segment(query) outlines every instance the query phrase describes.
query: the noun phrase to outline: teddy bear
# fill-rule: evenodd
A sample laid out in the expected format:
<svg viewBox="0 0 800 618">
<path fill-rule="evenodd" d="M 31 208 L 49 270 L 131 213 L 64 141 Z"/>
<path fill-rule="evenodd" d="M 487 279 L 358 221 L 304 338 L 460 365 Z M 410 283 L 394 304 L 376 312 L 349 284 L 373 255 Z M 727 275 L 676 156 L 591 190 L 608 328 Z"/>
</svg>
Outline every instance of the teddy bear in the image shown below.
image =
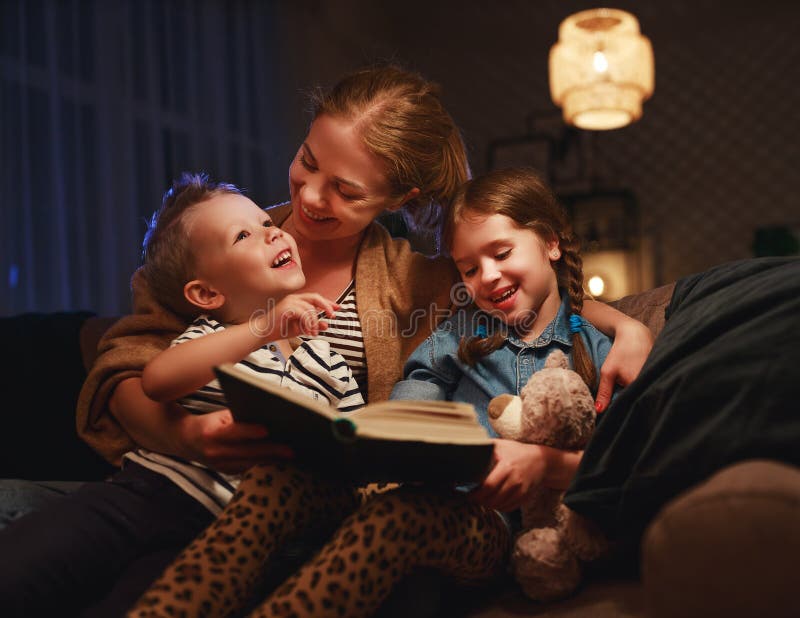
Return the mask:
<svg viewBox="0 0 800 618">
<path fill-rule="evenodd" d="M 526 595 L 535 600 L 548 601 L 566 597 L 576 589 L 582 578 L 582 563 L 595 559 L 609 551 L 609 542 L 594 524 L 562 504 L 563 491 L 540 486 L 532 491 L 521 508 L 522 532 L 517 536 L 511 558 L 511 569 Z M 567 358 L 561 350 L 554 350 L 546 359 L 544 368 L 533 374 L 518 396 L 500 395 L 491 400 L 488 410 L 490 423 L 500 437 L 567 450 L 578 451 L 585 447 L 594 428 L 596 412 L 591 392 L 578 374 L 570 369 Z"/>
</svg>

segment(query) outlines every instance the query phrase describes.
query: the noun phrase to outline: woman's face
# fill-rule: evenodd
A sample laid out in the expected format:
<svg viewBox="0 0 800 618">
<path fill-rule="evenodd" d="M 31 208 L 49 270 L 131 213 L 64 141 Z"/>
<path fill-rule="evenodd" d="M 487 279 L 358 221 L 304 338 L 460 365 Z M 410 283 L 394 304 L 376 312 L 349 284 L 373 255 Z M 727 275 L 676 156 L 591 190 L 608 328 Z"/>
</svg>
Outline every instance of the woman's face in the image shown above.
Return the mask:
<svg viewBox="0 0 800 618">
<path fill-rule="evenodd" d="M 352 121 L 321 114 L 312 124 L 308 134 L 291 164 L 289 174 L 293 224 L 297 235 L 312 240 L 330 240 L 351 238 L 360 234 L 385 209 L 399 208 L 403 202 L 392 198 L 382 162 L 366 148 L 354 129 Z"/>
</svg>

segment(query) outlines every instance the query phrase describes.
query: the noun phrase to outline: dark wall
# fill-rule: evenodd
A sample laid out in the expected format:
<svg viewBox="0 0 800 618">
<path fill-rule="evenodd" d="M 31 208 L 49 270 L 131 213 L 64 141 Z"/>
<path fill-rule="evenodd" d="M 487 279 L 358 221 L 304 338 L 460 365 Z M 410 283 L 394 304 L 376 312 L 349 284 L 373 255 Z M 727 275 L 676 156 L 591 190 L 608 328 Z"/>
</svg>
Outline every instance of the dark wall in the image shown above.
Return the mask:
<svg viewBox="0 0 800 618">
<path fill-rule="evenodd" d="M 795 169 L 800 161 L 800 83 L 797 78 L 800 61 L 800 3 L 776 0 L 723 3 L 706 0 L 638 0 L 611 4 L 635 13 L 655 49 L 656 89 L 639 122 L 622 129 L 596 134 L 596 166 L 608 184 L 634 190 L 640 205 L 643 232 L 654 254 L 654 283 L 665 282 L 723 261 L 749 257 L 756 227 L 787 224 L 800 234 L 800 176 Z M 477 174 L 485 169 L 487 143 L 496 138 L 524 134 L 526 117 L 533 111 L 554 112 L 547 84 L 547 58 L 561 20 L 572 12 L 593 7 L 596 3 L 558 0 L 459 0 L 434 2 L 415 0 L 394 3 L 341 0 L 337 2 L 299 2 L 283 4 L 281 29 L 286 61 L 287 105 L 304 84 L 333 81 L 341 68 L 378 58 L 398 58 L 443 84 L 446 99 L 469 144 L 473 169 Z M 301 121 L 293 130 L 298 137 L 304 128 Z"/>
<path fill-rule="evenodd" d="M 521 135 L 532 112 L 561 124 L 548 92 L 547 58 L 562 18 L 595 3 L 573 0 L 263 0 L 4 0 L 0 5 L 0 210 L 3 221 L 0 249 L 0 315 L 32 310 L 91 309 L 105 314 L 129 311 L 128 279 L 137 263 L 145 216 L 155 208 L 169 178 L 187 168 L 201 169 L 250 189 L 252 197 L 265 205 L 287 198 L 287 167 L 308 127 L 307 92 L 313 85 L 331 85 L 343 72 L 375 60 L 394 59 L 441 83 L 448 107 L 464 132 L 475 174 L 486 170 L 487 147 L 496 138 Z M 656 89 L 639 122 L 619 130 L 581 135 L 583 145 L 594 135 L 593 167 L 606 185 L 634 191 L 639 203 L 639 232 L 650 268 L 649 284 L 662 283 L 727 260 L 750 257 L 756 228 L 781 224 L 800 234 L 800 145 L 800 88 L 797 77 L 800 60 L 800 2 L 773 0 L 724 3 L 708 0 L 627 0 L 613 5 L 636 13 L 655 50 Z"/>
</svg>

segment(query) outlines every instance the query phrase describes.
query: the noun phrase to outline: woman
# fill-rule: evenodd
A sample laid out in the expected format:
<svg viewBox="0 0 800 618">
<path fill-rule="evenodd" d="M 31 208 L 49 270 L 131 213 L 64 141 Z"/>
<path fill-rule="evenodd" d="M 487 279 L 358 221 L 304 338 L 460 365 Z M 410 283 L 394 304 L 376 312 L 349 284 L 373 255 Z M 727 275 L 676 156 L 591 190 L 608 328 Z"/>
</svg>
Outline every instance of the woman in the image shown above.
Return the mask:
<svg viewBox="0 0 800 618">
<path fill-rule="evenodd" d="M 431 85 L 420 78 L 392 67 L 355 73 L 341 81 L 331 92 L 318 99 L 312 125 L 290 168 L 291 205 L 272 209 L 273 220 L 296 237 L 308 280 L 306 289 L 337 299 L 355 279 L 357 311 L 362 330 L 367 371 L 366 394 L 371 402 L 386 398 L 393 384 L 400 378 L 403 360 L 429 333 L 438 316 L 444 317 L 450 307 L 450 289 L 459 279 L 447 260 L 429 260 L 409 252 L 406 243 L 389 240 L 387 233 L 372 222 L 381 212 L 405 207 L 417 222 L 431 222 L 432 206 L 447 205 L 457 189 L 469 177 L 465 151 L 458 132 Z M 633 338 L 632 347 L 641 345 L 641 357 L 632 364 L 640 364 L 649 349 L 650 336 L 639 326 L 594 303 L 587 303 L 587 314 L 627 345 L 625 328 L 641 333 L 642 343 Z M 141 407 L 127 404 L 139 398 L 138 384 L 118 387 L 111 403 L 115 416 L 132 435 L 138 428 L 130 420 L 140 418 Z M 480 579 L 495 573 L 503 555 L 501 542 L 497 551 L 472 574 L 456 561 L 455 568 L 462 577 Z M 438 504 L 436 498 L 415 496 L 404 499 L 386 495 L 384 501 L 398 500 L 393 509 L 399 509 L 410 500 L 424 500 L 427 509 L 447 511 L 453 506 Z M 258 492 L 259 472 L 257 468 L 243 484 L 238 500 Z M 248 444 L 255 459 L 271 453 L 267 440 Z M 376 529 L 382 529 L 380 507 L 373 504 L 369 517 L 363 507 L 358 514 L 374 522 Z M 255 538 L 263 559 L 278 542 L 273 539 Z M 476 506 L 471 521 L 482 520 L 488 528 L 497 522 Z M 361 503 L 345 499 L 343 511 L 329 517 L 335 522 Z M 308 570 L 295 574 L 293 590 L 309 577 Z M 334 561 L 336 539 L 322 552 Z M 340 538 L 353 528 L 345 524 L 337 532 Z M 274 468 L 260 474 L 281 478 Z M 318 486 L 312 491 L 305 487 L 309 496 L 323 492 Z M 119 396 L 129 390 L 136 392 L 133 398 Z M 382 595 L 370 598 L 366 603 L 378 603 Z M 350 359 L 355 369 L 362 359 Z M 386 586 L 375 586 L 371 589 L 386 591 Z M 347 606 L 348 616 L 357 609 Z M 286 586 L 279 595 L 285 600 Z M 136 441 L 151 439 L 145 434 Z M 235 453 L 231 460 L 241 462 Z"/>
<path fill-rule="evenodd" d="M 433 224 L 439 206 L 445 206 L 469 173 L 463 143 L 434 86 L 418 76 L 390 66 L 356 72 L 340 81 L 330 92 L 318 97 L 314 121 L 290 168 L 290 202 L 269 211 L 274 221 L 296 237 L 307 280 L 305 291 L 317 292 L 356 309 L 355 314 L 335 317 L 350 324 L 345 335 L 330 334 L 332 347 L 343 352 L 370 401 L 385 399 L 402 373 L 403 361 L 449 311 L 451 287 L 459 278 L 447 259 L 429 259 L 412 252 L 406 242 L 393 240 L 374 220 L 381 212 L 403 208 L 419 223 Z M 140 380 L 142 366 L 186 327 L 185 318 L 156 305 L 138 272 L 133 280 L 135 314 L 119 321 L 101 342 L 100 355 L 85 384 L 79 401 L 78 424 L 82 437 L 108 460 L 118 464 L 122 454 L 137 444 L 152 451 L 169 453 L 228 472 L 241 472 L 254 464 L 278 458 L 285 450 L 270 443 L 263 427 L 234 423 L 227 410 L 196 417 L 177 407 L 157 404 L 144 397 Z M 602 305 L 588 302 L 583 313 L 618 342 L 606 361 L 605 393 L 599 397 L 602 407 L 615 380 L 626 383 L 636 375 L 652 342 L 645 327 Z M 478 581 L 497 571 L 504 554 L 502 542 L 493 542 L 492 551 L 473 573 L 460 574 Z M 185 538 L 170 544 L 159 538 L 129 561 L 134 567 L 155 550 L 173 556 Z M 475 507 L 460 520 L 467 530 L 477 522 L 496 527 L 492 513 Z M 191 538 L 206 525 L 199 516 L 185 522 L 176 508 L 174 526 Z M 335 523 L 359 505 L 362 496 L 342 495 L 341 512 L 325 514 Z M 452 497 L 424 496 L 427 507 L 451 511 Z M 241 486 L 258 486 L 264 479 L 262 465 Z M 371 506 L 379 511 L 394 500 L 407 505 L 406 498 L 394 495 Z M 370 607 L 380 602 L 389 587 L 375 585 Z M 152 579 L 153 571 L 143 567 L 136 575 L 144 585 Z M 108 570 L 113 581 L 128 564 L 116 564 Z M 306 490 L 316 481 L 307 478 Z M 488 545 L 491 536 L 479 538 Z M 283 468 L 288 479 L 292 468 Z"/>
</svg>

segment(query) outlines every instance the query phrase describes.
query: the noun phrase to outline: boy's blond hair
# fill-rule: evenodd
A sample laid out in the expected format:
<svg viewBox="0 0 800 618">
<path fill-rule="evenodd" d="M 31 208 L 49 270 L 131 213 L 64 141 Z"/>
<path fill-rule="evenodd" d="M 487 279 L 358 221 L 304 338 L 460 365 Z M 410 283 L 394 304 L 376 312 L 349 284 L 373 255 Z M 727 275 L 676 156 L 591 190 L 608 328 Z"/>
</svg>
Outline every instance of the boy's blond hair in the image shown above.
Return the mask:
<svg viewBox="0 0 800 618">
<path fill-rule="evenodd" d="M 182 316 L 194 317 L 198 310 L 185 299 L 183 290 L 186 283 L 195 278 L 195 257 L 192 251 L 185 222 L 187 213 L 195 206 L 223 194 L 241 194 L 241 190 L 232 184 L 212 182 L 206 174 L 192 173 L 183 173 L 164 194 L 161 205 L 151 218 L 144 237 L 142 255 L 142 273 L 154 297 L 161 303 Z"/>
</svg>

